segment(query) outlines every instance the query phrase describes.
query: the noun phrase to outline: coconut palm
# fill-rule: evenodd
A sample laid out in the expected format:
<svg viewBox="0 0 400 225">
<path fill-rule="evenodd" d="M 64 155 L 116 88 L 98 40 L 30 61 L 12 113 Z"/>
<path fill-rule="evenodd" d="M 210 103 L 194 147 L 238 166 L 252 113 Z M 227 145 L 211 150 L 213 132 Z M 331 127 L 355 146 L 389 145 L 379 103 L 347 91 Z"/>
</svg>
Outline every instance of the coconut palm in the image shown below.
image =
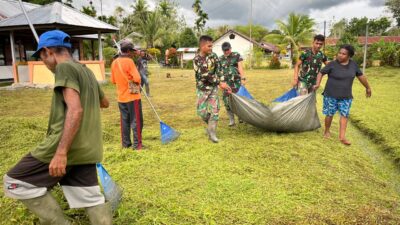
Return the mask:
<svg viewBox="0 0 400 225">
<path fill-rule="evenodd" d="M 139 30 L 142 35 L 142 39 L 146 41 L 147 47 L 148 48 L 152 48 L 156 42 L 160 39 L 163 33 L 162 30 L 163 28 L 162 17 L 159 11 L 155 10 L 156 11 L 148 12 L 147 15 L 147 19 L 143 20 L 140 20 L 138 26 Z"/>
<path fill-rule="evenodd" d="M 287 22 L 281 20 L 277 20 L 276 24 L 280 32 L 279 34 L 275 33 L 271 33 L 265 36 L 264 41 L 271 42 L 277 45 L 282 49 L 286 49 L 287 46 L 290 46 L 291 59 L 293 63 L 294 52 L 299 56 L 299 51 L 301 46 L 306 45 L 311 43 L 313 32 L 313 27 L 315 24 L 314 20 L 309 17 L 308 15 L 304 15 L 300 14 L 290 13 Z"/>
</svg>

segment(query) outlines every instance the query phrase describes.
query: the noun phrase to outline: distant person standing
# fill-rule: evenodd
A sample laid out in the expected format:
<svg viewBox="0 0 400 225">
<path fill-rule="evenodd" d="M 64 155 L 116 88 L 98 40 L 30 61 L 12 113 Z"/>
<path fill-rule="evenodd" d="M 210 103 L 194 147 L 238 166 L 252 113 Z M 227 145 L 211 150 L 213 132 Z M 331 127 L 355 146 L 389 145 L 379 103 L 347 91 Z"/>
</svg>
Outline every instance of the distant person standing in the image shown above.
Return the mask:
<svg viewBox="0 0 400 225">
<path fill-rule="evenodd" d="M 226 82 L 231 89 L 233 93 L 237 93 L 241 85 L 244 85 L 246 81 L 246 77 L 244 75 L 242 63 L 243 59 L 238 52 L 232 52 L 231 46 L 229 42 L 223 42 L 222 47 L 223 55 L 219 57 L 220 63 L 220 76 L 221 82 Z M 229 95 L 227 91 L 223 91 L 223 98 L 224 104 L 228 114 L 230 122 L 229 121 L 229 126 L 234 126 L 235 122 L 234 115 L 230 108 L 229 103 Z"/>
<path fill-rule="evenodd" d="M 321 35 L 316 35 L 314 38 L 311 49 L 306 50 L 302 52 L 295 66 L 294 71 L 294 75 L 293 86 L 297 88 L 298 95 L 305 95 L 311 92 L 314 84 L 315 86 L 317 76 L 322 67 L 322 63 L 327 64 L 327 57 L 320 51 L 324 44 L 325 40 L 325 36 Z M 301 66 L 300 72 L 298 71 Z"/>
<path fill-rule="evenodd" d="M 168 67 L 174 66 L 174 58 L 176 57 L 177 51 L 176 47 L 173 43 L 170 48 L 165 51 L 165 65 Z"/>
<path fill-rule="evenodd" d="M 145 86 L 146 93 L 150 98 L 150 91 L 148 75 L 148 64 L 149 56 L 147 56 L 145 51 L 141 50 L 140 52 L 139 50 L 139 57 L 137 61 L 138 68 L 141 78 L 141 85 L 142 87 Z"/>
<path fill-rule="evenodd" d="M 210 140 L 215 143 L 219 141 L 216 135 L 216 130 L 219 117 L 219 111 L 220 107 L 218 93 L 218 86 L 230 93 L 231 89 L 226 83 L 220 81 L 219 73 L 220 65 L 218 57 L 215 53 L 212 52 L 212 39 L 210 36 L 204 35 L 199 38 L 199 53 L 194 57 L 193 62 L 195 74 L 197 93 L 197 113 L 208 126 L 207 131 Z"/>
<path fill-rule="evenodd" d="M 140 89 L 141 77 L 132 58 L 135 51 L 133 44 L 129 41 L 124 40 L 120 44 L 122 53 L 113 62 L 111 66 L 111 83 L 116 84 L 118 96 L 118 104 L 121 116 L 121 135 L 122 147 L 127 148 L 133 147 L 133 149 L 138 150 L 142 149 L 142 134 L 143 122 L 142 107 Z M 136 86 L 136 91 L 132 92 L 130 85 Z M 133 145 L 130 136 L 132 128 L 133 134 Z"/>
<path fill-rule="evenodd" d="M 327 74 L 328 78 L 323 95 L 324 95 L 323 104 L 323 113 L 325 116 L 325 125 L 324 138 L 330 138 L 331 134 L 330 129 L 333 117 L 338 110 L 340 114 L 340 126 L 339 139 L 344 145 L 349 145 L 352 143 L 345 138 L 347 123 L 353 98 L 352 89 L 354 78 L 356 77 L 366 89 L 366 97 L 371 97 L 372 92 L 366 77 L 361 71 L 356 63 L 351 59 L 355 53 L 354 47 L 350 45 L 342 45 L 337 55 L 337 59 L 331 62 L 325 67 L 321 71 L 318 75 L 314 91 L 319 88 L 323 75 Z"/>
</svg>

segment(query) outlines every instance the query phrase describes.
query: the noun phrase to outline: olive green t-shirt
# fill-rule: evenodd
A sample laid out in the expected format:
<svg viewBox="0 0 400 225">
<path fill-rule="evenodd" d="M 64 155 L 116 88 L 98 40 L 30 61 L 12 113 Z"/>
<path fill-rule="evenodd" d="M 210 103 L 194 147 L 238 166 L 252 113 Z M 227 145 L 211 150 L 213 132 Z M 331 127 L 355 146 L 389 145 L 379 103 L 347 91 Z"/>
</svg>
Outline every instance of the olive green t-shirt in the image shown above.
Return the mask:
<svg viewBox="0 0 400 225">
<path fill-rule="evenodd" d="M 31 152 L 32 156 L 45 163 L 50 163 L 56 151 L 62 136 L 67 110 L 67 106 L 64 100 L 62 90 L 64 88 L 71 88 L 79 92 L 81 104 L 83 111 L 80 127 L 76 135 L 68 152 L 67 159 L 67 165 L 93 164 L 101 161 L 103 155 L 102 134 L 100 114 L 100 100 L 105 96 L 91 70 L 84 65 L 73 61 L 67 61 L 57 65 L 55 73 L 55 82 L 47 133 L 45 140 L 41 143 Z"/>
</svg>

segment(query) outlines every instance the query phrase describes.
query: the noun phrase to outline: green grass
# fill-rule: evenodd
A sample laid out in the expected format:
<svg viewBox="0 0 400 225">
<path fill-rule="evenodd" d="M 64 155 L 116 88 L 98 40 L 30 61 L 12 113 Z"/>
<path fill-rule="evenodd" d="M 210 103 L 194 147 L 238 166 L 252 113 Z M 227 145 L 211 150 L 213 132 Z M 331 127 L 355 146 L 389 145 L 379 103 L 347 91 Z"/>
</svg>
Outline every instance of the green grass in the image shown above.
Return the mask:
<svg viewBox="0 0 400 225">
<path fill-rule="evenodd" d="M 183 134 L 178 140 L 168 145 L 160 145 L 159 124 L 147 103 L 143 100 L 145 124 L 143 138 L 148 150 L 137 152 L 120 149 L 119 111 L 115 99 L 115 88 L 109 84 L 103 87 L 111 102 L 111 107 L 102 111 L 105 157 L 103 162 L 113 178 L 125 189 L 123 201 L 114 218 L 114 224 L 350 224 L 400 224 L 399 172 L 379 150 L 382 145 L 376 146 L 353 126 L 348 128 L 348 137 L 354 142 L 351 147 L 341 146 L 337 140 L 337 117 L 334 121 L 332 141 L 323 139 L 321 129 L 310 132 L 291 134 L 282 134 L 267 132 L 245 124 L 228 129 L 226 111 L 222 109 L 218 132 L 221 141 L 218 145 L 210 143 L 206 137 L 203 123 L 195 114 L 195 90 L 193 72 L 189 70 L 170 70 L 173 78 L 165 78 L 166 71 L 154 69 L 151 77 L 152 99 L 164 122 Z M 8 92 L 0 91 L 0 172 L 2 175 L 45 136 L 51 96 L 51 90 L 24 90 Z M 367 105 L 380 100 L 389 104 L 395 102 L 394 98 L 383 98 L 384 94 L 391 95 L 399 85 L 400 81 L 380 74 L 393 74 L 399 78 L 399 71 L 381 68 L 368 70 L 375 96 L 365 104 L 357 83 L 352 119 L 358 118 L 364 126 L 374 130 L 376 125 L 372 119 L 380 108 Z M 249 91 L 258 99 L 267 103 L 290 88 L 291 70 L 255 70 L 247 73 Z M 17 201 L 4 197 L 0 190 L 0 216 L 3 224 L 31 224 L 37 220 Z M 83 210 L 69 210 L 59 188 L 55 188 L 54 193 L 70 218 L 77 224 L 89 224 Z M 383 126 L 375 131 L 386 139 L 382 142 L 389 145 L 396 136 L 389 133 L 391 129 Z M 390 111 L 385 121 L 396 121 L 385 126 L 395 127 L 400 121 Z M 321 109 L 321 99 L 319 95 L 317 106 Z M 392 86 L 388 86 L 388 80 L 393 82 Z"/>
<path fill-rule="evenodd" d="M 366 73 L 371 84 L 373 92 L 373 96 L 370 100 L 365 98 L 365 90 L 362 85 L 355 85 L 355 90 L 354 90 L 356 101 L 355 101 L 351 118 L 352 122 L 360 129 L 366 133 L 374 140 L 379 143 L 384 150 L 389 153 L 400 167 L 400 120 L 398 110 L 400 107 L 400 72 L 398 68 L 388 68 L 384 69 L 378 68 L 371 68 Z"/>
</svg>

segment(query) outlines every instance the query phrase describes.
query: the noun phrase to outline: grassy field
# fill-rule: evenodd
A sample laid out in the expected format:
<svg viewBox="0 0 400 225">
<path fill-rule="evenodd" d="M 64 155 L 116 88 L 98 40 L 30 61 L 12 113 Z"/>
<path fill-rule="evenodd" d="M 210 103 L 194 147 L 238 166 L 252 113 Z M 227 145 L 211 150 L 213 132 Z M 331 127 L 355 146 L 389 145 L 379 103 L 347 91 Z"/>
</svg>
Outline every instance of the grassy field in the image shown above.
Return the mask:
<svg viewBox="0 0 400 225">
<path fill-rule="evenodd" d="M 113 178 L 124 188 L 124 197 L 120 208 L 116 213 L 114 222 L 121 225 L 132 224 L 400 224 L 400 179 L 398 167 L 391 162 L 391 158 L 380 149 L 390 149 L 394 153 L 399 152 L 397 137 L 399 121 L 395 114 L 399 104 L 398 96 L 400 84 L 400 73 L 398 69 L 379 68 L 367 70 L 374 91 L 372 99 L 366 100 L 363 95 L 361 85 L 355 80 L 355 99 L 351 118 L 359 128 L 369 132 L 370 136 L 365 136 L 352 124 L 348 130 L 348 138 L 354 142 L 351 147 L 342 146 L 337 140 L 338 118 L 334 120 L 332 141 L 323 139 L 321 129 L 310 132 L 291 134 L 267 132 L 245 124 L 228 129 L 226 111 L 222 109 L 218 132 L 221 141 L 218 145 L 210 143 L 206 137 L 203 123 L 195 114 L 195 92 L 193 72 L 188 70 L 153 70 L 150 78 L 153 100 L 164 122 L 182 133 L 180 139 L 168 145 L 160 145 L 159 124 L 147 103 L 143 101 L 145 124 L 143 138 L 148 150 L 137 152 L 120 148 L 119 112 L 115 98 L 115 87 L 106 84 L 103 89 L 112 101 L 110 108 L 102 111 L 105 157 L 103 162 Z M 0 173 L 3 174 L 44 137 L 47 127 L 51 94 L 50 90 L 30 90 L 0 91 Z M 267 103 L 289 89 L 292 70 L 255 70 L 247 73 L 249 90 L 255 98 Z M 4 197 L 0 190 L 0 224 L 31 224 L 37 220 L 19 202 Z M 59 188 L 55 188 L 54 193 L 70 218 L 76 224 L 89 224 L 83 210 L 69 210 Z M 165 72 L 171 72 L 173 79 L 165 78 Z M 317 104 L 320 112 L 322 99 L 319 95 Z M 380 141 L 376 146 L 371 140 Z"/>
<path fill-rule="evenodd" d="M 355 93 L 357 97 L 357 101 L 354 103 L 352 120 L 355 125 L 369 136 L 376 142 L 380 144 L 383 150 L 390 154 L 391 158 L 393 158 L 400 167 L 400 121 L 399 114 L 397 110 L 400 109 L 400 72 L 398 68 L 388 68 L 384 69 L 376 68 L 371 68 L 368 72 L 370 82 L 372 83 L 372 86 L 374 97 L 370 99 L 363 98 L 365 91 L 360 84 L 355 87 Z"/>
</svg>

